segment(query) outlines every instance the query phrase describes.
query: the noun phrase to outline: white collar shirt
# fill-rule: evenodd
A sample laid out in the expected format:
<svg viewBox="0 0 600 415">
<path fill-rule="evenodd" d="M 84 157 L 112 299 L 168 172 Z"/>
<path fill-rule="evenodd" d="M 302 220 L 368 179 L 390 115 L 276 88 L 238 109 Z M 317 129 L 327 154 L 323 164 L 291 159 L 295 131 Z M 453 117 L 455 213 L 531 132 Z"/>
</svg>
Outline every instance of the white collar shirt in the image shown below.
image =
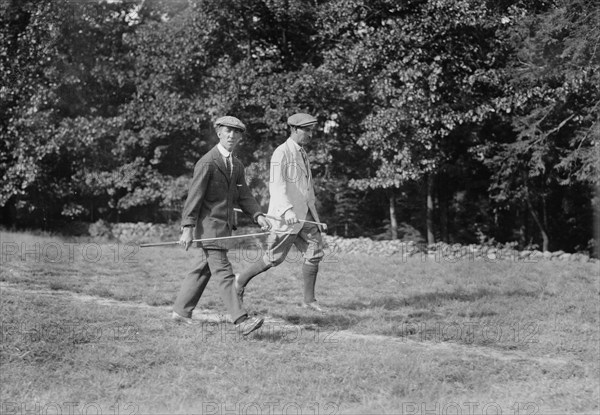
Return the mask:
<svg viewBox="0 0 600 415">
<path fill-rule="evenodd" d="M 306 175 L 309 179 L 312 179 L 312 175 L 310 169 L 310 164 L 308 160 L 308 156 L 306 152 L 303 147 L 299 145 L 296 141 L 289 137 L 288 141 L 289 141 L 292 148 L 293 148 L 301 154 L 303 162 L 304 162 L 304 169 L 303 169 Z"/>
<path fill-rule="evenodd" d="M 233 170 L 233 166 L 232 153 L 225 149 L 221 144 L 222 143 L 217 143 L 217 147 L 223 159 L 225 166 L 227 166 L 227 158 L 229 157 L 230 162 L 231 170 Z M 230 176 L 232 172 L 233 171 L 229 171 Z"/>
</svg>

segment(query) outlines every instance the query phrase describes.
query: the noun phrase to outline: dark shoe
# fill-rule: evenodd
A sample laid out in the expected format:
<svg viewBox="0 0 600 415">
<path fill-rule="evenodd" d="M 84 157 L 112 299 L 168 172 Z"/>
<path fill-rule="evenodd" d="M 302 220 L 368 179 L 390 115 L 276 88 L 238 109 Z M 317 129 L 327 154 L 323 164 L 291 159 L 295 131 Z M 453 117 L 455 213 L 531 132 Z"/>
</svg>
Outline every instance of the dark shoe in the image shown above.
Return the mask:
<svg viewBox="0 0 600 415">
<path fill-rule="evenodd" d="M 260 328 L 264 322 L 264 318 L 260 317 L 250 317 L 241 323 L 236 324 L 236 328 L 241 331 L 242 335 L 246 336 L 252 332 Z"/>
<path fill-rule="evenodd" d="M 197 323 L 191 319 L 193 318 L 184 317 L 177 313 L 178 312 L 173 311 L 171 317 L 171 318 L 174 322 L 179 323 L 190 325 L 196 324 Z"/>
<path fill-rule="evenodd" d="M 317 312 L 322 313 L 326 313 L 326 311 L 318 305 L 316 301 L 314 301 L 309 303 L 303 302 L 301 306 L 302 306 L 302 308 L 310 309 Z"/>
<path fill-rule="evenodd" d="M 238 296 L 241 304 L 243 305 L 244 288 L 241 288 L 239 284 L 239 274 L 235 274 L 234 281 L 234 289 L 235 289 Z"/>
</svg>

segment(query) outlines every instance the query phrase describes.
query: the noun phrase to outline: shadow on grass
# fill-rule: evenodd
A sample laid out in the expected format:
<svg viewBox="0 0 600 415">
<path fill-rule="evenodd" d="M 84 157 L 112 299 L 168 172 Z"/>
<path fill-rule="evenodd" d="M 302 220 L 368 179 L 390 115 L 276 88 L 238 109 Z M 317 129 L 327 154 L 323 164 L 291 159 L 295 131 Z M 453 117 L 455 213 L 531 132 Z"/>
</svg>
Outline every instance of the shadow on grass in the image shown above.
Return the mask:
<svg viewBox="0 0 600 415">
<path fill-rule="evenodd" d="M 383 314 L 383 320 L 387 322 L 402 323 L 412 323 L 424 321 L 436 321 L 443 320 L 444 316 L 440 314 L 427 310 L 417 310 L 407 314 L 403 313 L 399 313 L 389 312 Z"/>
<path fill-rule="evenodd" d="M 49 289 L 55 291 L 68 291 L 70 288 L 71 290 L 74 288 L 64 283 L 56 281 L 53 281 L 49 283 Z"/>
<path fill-rule="evenodd" d="M 520 350 L 527 350 L 531 344 L 512 340 L 506 334 L 504 338 L 492 339 L 481 339 L 481 333 L 469 333 L 463 328 L 458 328 L 458 331 L 450 325 L 437 328 L 424 330 L 417 324 L 413 326 L 409 325 L 395 327 L 385 330 L 381 334 L 388 336 L 409 339 L 413 341 L 441 344 L 443 343 L 482 347 L 499 350 L 509 351 Z"/>
<path fill-rule="evenodd" d="M 434 312 L 427 310 L 417 310 L 417 311 L 410 313 L 409 313 L 407 317 L 411 319 L 422 319 L 426 320 L 435 319 L 440 319 L 444 317 Z"/>
<path fill-rule="evenodd" d="M 497 315 L 500 314 L 496 312 L 491 310 L 482 310 L 478 311 L 459 312 L 456 314 L 460 317 L 477 318 L 479 318 L 492 317 Z"/>
<path fill-rule="evenodd" d="M 112 291 L 105 287 L 93 287 L 87 291 L 86 294 L 92 296 L 111 299 L 117 299 L 117 297 Z"/>
<path fill-rule="evenodd" d="M 147 299 L 146 298 L 146 303 L 150 306 L 168 306 L 173 304 L 174 300 L 170 298 L 157 296 L 155 297 L 151 297 Z"/>
<path fill-rule="evenodd" d="M 450 292 L 438 292 L 419 294 L 404 298 L 400 297 L 385 296 L 373 298 L 370 302 L 355 301 L 339 304 L 337 307 L 348 310 L 361 310 L 373 308 L 382 308 L 385 310 L 393 310 L 405 307 L 410 307 L 426 309 L 432 306 L 440 306 L 448 302 L 458 301 L 461 302 L 472 302 L 487 297 L 535 297 L 539 296 L 539 292 L 520 290 L 513 290 L 504 292 L 482 288 L 472 292 L 461 290 Z"/>
<path fill-rule="evenodd" d="M 292 324 L 299 325 L 315 325 L 322 328 L 341 329 L 346 329 L 355 325 L 360 321 L 360 318 L 355 315 L 349 314 L 328 313 L 328 314 L 282 314 L 274 315 L 274 317 L 280 318 Z"/>
<path fill-rule="evenodd" d="M 272 342 L 291 342 L 289 339 L 290 336 L 286 333 L 281 331 L 268 330 L 264 329 L 260 329 L 260 330 L 254 333 L 252 337 L 252 340 Z"/>
</svg>

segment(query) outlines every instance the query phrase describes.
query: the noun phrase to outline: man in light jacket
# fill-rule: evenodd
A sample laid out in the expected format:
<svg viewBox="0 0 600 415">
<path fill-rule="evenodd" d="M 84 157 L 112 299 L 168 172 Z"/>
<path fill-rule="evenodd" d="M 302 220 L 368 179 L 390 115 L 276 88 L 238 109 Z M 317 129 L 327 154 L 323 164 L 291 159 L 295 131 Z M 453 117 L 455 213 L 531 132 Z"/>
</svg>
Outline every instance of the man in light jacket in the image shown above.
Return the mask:
<svg viewBox="0 0 600 415">
<path fill-rule="evenodd" d="M 251 279 L 270 268 L 282 264 L 293 244 L 303 254 L 304 260 L 302 267 L 304 286 L 304 298 L 301 306 L 320 312 L 324 311 L 317 303 L 315 296 L 315 285 L 320 262 L 324 256 L 321 229 L 318 225 L 300 221 L 320 221 L 315 205 L 314 185 L 309 162 L 303 146 L 311 140 L 317 119 L 309 114 L 297 113 L 288 118 L 291 134 L 287 141 L 276 148 L 271 159 L 269 188 L 270 196 L 268 219 L 271 223 L 273 232 L 269 234 L 267 252 L 256 262 L 236 276 L 235 282 L 238 295 L 242 298 L 246 286 Z M 275 220 L 270 217 L 280 218 Z"/>
</svg>

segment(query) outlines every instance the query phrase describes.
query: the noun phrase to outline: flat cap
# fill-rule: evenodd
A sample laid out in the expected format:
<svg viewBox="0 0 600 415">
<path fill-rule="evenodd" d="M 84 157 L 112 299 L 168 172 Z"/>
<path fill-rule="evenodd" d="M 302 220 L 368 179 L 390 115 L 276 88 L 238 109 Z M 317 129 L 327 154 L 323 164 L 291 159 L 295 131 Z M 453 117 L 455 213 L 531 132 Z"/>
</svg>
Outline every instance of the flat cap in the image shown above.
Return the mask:
<svg viewBox="0 0 600 415">
<path fill-rule="evenodd" d="M 296 127 L 304 127 L 316 124 L 318 119 L 308 114 L 304 113 L 296 113 L 288 118 L 287 122 L 289 126 Z"/>
<path fill-rule="evenodd" d="M 244 132 L 246 129 L 245 125 L 237 118 L 236 118 L 232 116 L 223 116 L 216 120 L 215 125 L 215 129 L 219 126 L 225 126 L 238 129 Z"/>
</svg>

